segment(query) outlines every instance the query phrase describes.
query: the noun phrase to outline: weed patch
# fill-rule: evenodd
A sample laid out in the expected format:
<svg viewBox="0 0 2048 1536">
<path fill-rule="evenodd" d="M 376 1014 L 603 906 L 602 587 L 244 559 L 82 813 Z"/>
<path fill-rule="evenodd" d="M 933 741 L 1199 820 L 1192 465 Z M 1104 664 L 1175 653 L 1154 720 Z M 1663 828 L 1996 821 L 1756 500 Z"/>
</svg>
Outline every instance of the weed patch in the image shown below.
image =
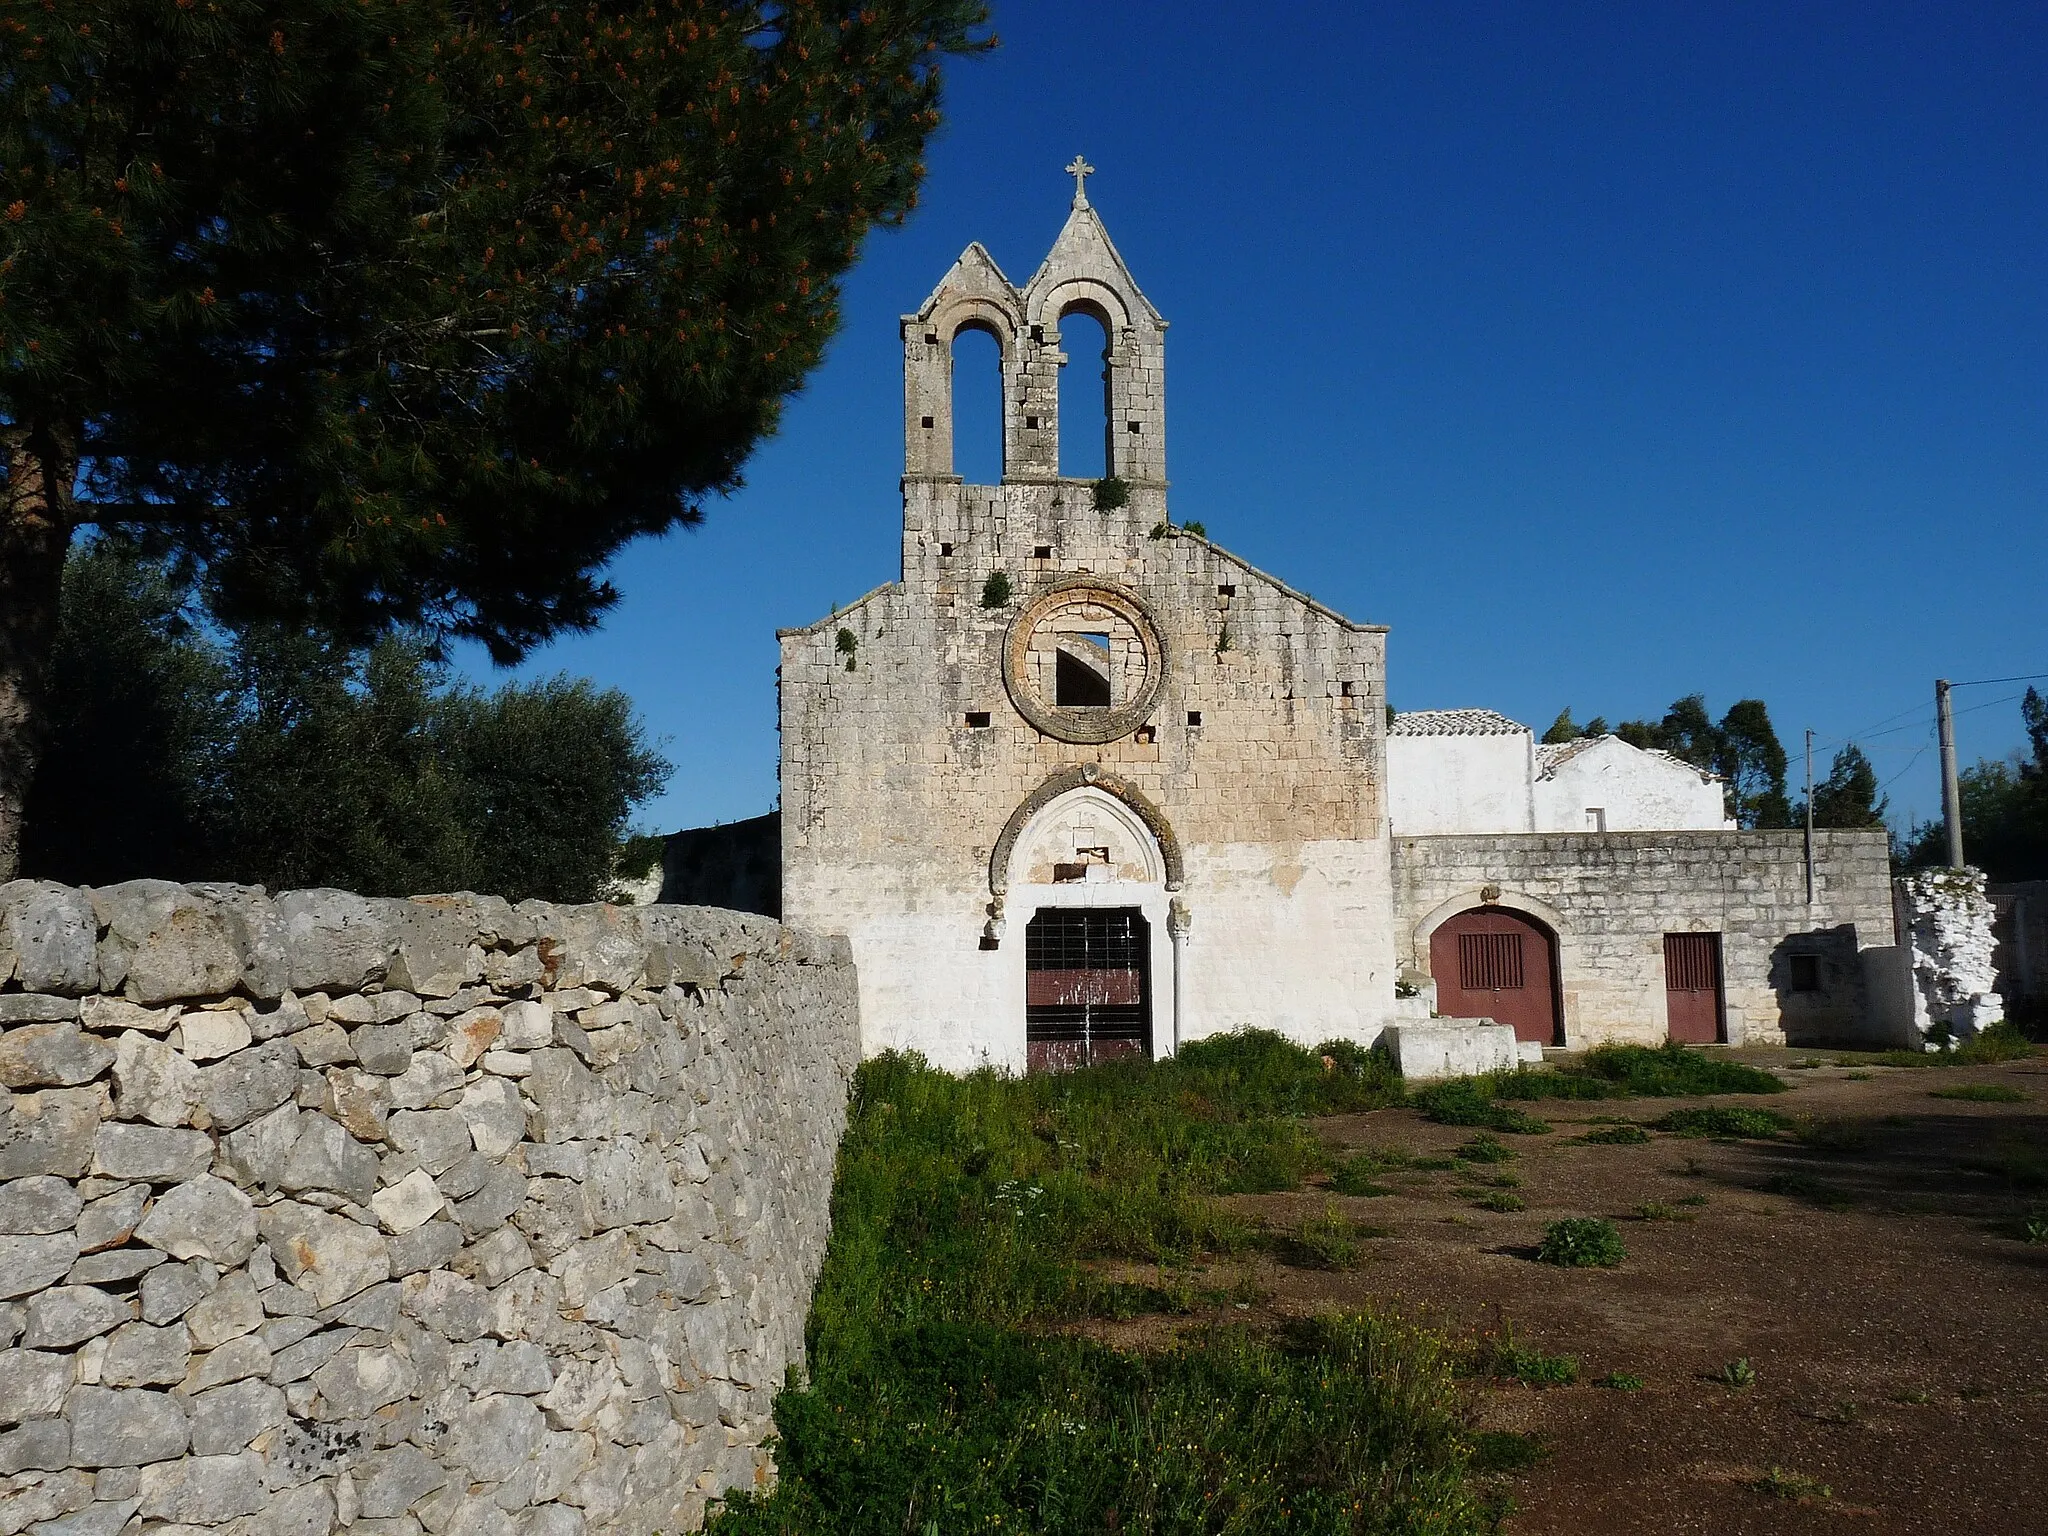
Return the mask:
<svg viewBox="0 0 2048 1536">
<path fill-rule="evenodd" d="M 1526 1202 L 1519 1196 L 1504 1189 L 1481 1193 L 1474 1204 L 1479 1208 L 1498 1213 L 1516 1212 L 1526 1210 Z"/>
<path fill-rule="evenodd" d="M 1395 1080 L 1353 1046 L 1305 1053 L 1275 1037 L 1243 1035 L 1189 1045 L 1178 1062 L 1109 1065 L 1057 1077 L 947 1076 L 908 1056 L 880 1056 L 859 1068 L 833 1195 L 834 1227 L 810 1316 L 808 1381 L 791 1380 L 776 1402 L 780 1480 L 772 1494 L 736 1496 L 710 1527 L 722 1536 L 842 1536 L 879 1531 L 1029 1530 L 1062 1536 L 1121 1528 L 1165 1532 L 1481 1532 L 1488 1514 L 1467 1480 L 1475 1448 L 1460 1419 L 1452 1353 L 1437 1336 L 1376 1312 L 1316 1317 L 1272 1333 L 1236 1327 L 1200 1331 L 1157 1353 L 1120 1353 L 1061 1327 L 1068 1322 L 1190 1305 L 1187 1285 L 1135 1286 L 1107 1281 L 1092 1261 L 1125 1257 L 1169 1265 L 1246 1252 L 1259 1238 L 1212 1197 L 1320 1171 L 1330 1159 L 1296 1118 L 1395 1101 Z"/>
<path fill-rule="evenodd" d="M 1800 1200 L 1830 1210 L 1848 1209 L 1855 1204 L 1853 1197 L 1837 1187 L 1803 1174 L 1787 1173 L 1773 1176 L 1765 1181 L 1762 1187 L 1766 1192 Z"/>
<path fill-rule="evenodd" d="M 1486 1164 L 1504 1163 L 1516 1159 L 1518 1153 L 1490 1134 L 1482 1134 L 1458 1148 L 1453 1154 L 1455 1158 L 1468 1162 Z"/>
<path fill-rule="evenodd" d="M 1294 1229 L 1270 1235 L 1269 1241 L 1277 1257 L 1294 1267 L 1341 1271 L 1355 1269 L 1363 1262 L 1365 1255 L 1360 1245 L 1363 1239 L 1387 1236 L 1386 1229 L 1352 1222 L 1333 1207 L 1327 1205 L 1320 1213 L 1303 1219 Z"/>
<path fill-rule="evenodd" d="M 1587 1132 L 1578 1139 L 1585 1143 L 1599 1145 L 1639 1145 L 1649 1143 L 1652 1138 L 1641 1126 L 1631 1123 L 1622 1123 Z"/>
<path fill-rule="evenodd" d="M 1793 1122 L 1768 1110 L 1737 1106 L 1709 1106 L 1672 1111 L 1653 1123 L 1653 1129 L 1681 1136 L 1688 1136 L 1771 1139 L 1790 1127 Z"/>
<path fill-rule="evenodd" d="M 2048 1189 L 2048 1147 L 2038 1142 L 2013 1136 L 2005 1136 L 1997 1139 L 1990 1156 L 1965 1159 L 1961 1166 L 1972 1171 L 1989 1173 L 2002 1178 L 2010 1188 L 2026 1190 Z"/>
<path fill-rule="evenodd" d="M 1671 1041 L 1660 1047 L 1610 1045 L 1597 1047 L 1577 1061 L 1542 1070 L 1529 1070 L 1501 1077 L 1496 1096 L 1510 1098 L 1694 1097 L 1730 1093 L 1771 1094 L 1785 1091 L 1787 1086 L 1770 1072 Z"/>
<path fill-rule="evenodd" d="M 1538 1252 L 1540 1261 L 1566 1267 L 1616 1267 L 1626 1258 L 1626 1251 L 1618 1230 L 1612 1221 L 1602 1218 L 1564 1218 L 1547 1224 Z"/>
<path fill-rule="evenodd" d="M 1697 1210 L 1684 1208 L 1680 1205 L 1652 1201 L 1638 1204 L 1634 1209 L 1637 1219 L 1647 1222 L 1690 1222 L 1697 1219 Z"/>
<path fill-rule="evenodd" d="M 1758 1492 L 1771 1497 L 1808 1504 L 1832 1499 L 1832 1490 L 1826 1485 L 1806 1475 L 1773 1466 L 1768 1473 L 1753 1482 L 1751 1486 Z"/>
<path fill-rule="evenodd" d="M 1746 1390 L 1754 1386 L 1758 1379 L 1758 1374 L 1748 1357 L 1740 1357 L 1727 1363 L 1709 1379 L 1736 1390 Z"/>
<path fill-rule="evenodd" d="M 1501 1331 L 1484 1333 L 1475 1343 L 1469 1361 L 1469 1368 L 1473 1373 L 1502 1380 L 1512 1380 L 1540 1388 L 1575 1384 L 1579 1378 L 1580 1368 L 1577 1358 L 1569 1355 L 1548 1355 L 1525 1348 L 1515 1341 L 1512 1329 L 1503 1327 Z"/>
<path fill-rule="evenodd" d="M 1793 1130 L 1797 1140 L 1811 1149 L 1825 1153 L 1842 1154 L 1868 1151 L 1874 1139 L 1873 1127 L 1866 1121 L 1835 1117 L 1801 1116 L 1794 1121 Z"/>
<path fill-rule="evenodd" d="M 1509 1105 L 1495 1102 L 1491 1092 L 1495 1080 L 1486 1078 L 1461 1078 L 1433 1085 L 1413 1095 L 1411 1100 L 1429 1120 L 1448 1125 L 1481 1128 L 1514 1134 L 1545 1134 L 1551 1129 L 1548 1124 Z"/>
<path fill-rule="evenodd" d="M 1614 1372 L 1593 1382 L 1595 1386 L 1627 1392 L 1644 1391 L 1645 1383 L 1642 1377 L 1627 1373 Z"/>
<path fill-rule="evenodd" d="M 2028 1097 L 2025 1092 L 2009 1085 L 1976 1083 L 1957 1085 L 1931 1090 L 1930 1097 L 1965 1102 L 1996 1103 L 2024 1103 Z"/>
<path fill-rule="evenodd" d="M 1507 1431 L 1482 1431 L 1473 1436 L 1472 1466 L 1474 1471 L 1484 1474 L 1499 1474 L 1522 1470 L 1543 1460 L 1551 1453 L 1534 1437 Z"/>
</svg>

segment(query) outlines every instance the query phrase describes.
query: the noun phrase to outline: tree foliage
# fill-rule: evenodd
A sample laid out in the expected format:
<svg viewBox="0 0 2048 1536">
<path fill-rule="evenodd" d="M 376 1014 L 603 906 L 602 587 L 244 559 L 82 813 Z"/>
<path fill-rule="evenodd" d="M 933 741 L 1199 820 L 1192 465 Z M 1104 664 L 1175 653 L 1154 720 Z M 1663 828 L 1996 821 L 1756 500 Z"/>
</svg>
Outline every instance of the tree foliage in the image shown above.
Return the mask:
<svg viewBox="0 0 2048 1536">
<path fill-rule="evenodd" d="M 2030 749 L 2003 759 L 1984 759 L 1958 773 L 1958 785 L 1966 859 L 1996 880 L 2048 879 L 2048 700 L 2030 686 L 2021 703 L 2021 720 Z M 1947 860 L 1946 830 L 1939 819 L 1916 826 L 1906 839 L 1902 859 L 1912 866 L 1932 866 Z"/>
<path fill-rule="evenodd" d="M 1824 828 L 1867 828 L 1884 826 L 1889 802 L 1880 795 L 1876 772 L 1865 753 L 1853 742 L 1836 751 L 1826 778 L 1813 786 L 1812 803 L 1814 826 Z M 1794 808 L 1793 819 L 1796 825 L 1805 822 L 1804 803 Z"/>
<path fill-rule="evenodd" d="M 389 895 L 456 889 L 567 900 L 596 900 L 607 883 L 633 806 L 660 788 L 669 767 L 646 743 L 625 695 L 562 677 L 485 692 L 453 684 L 418 638 L 388 637 L 367 647 L 266 623 L 218 637 L 192 621 L 189 589 L 169 570 L 117 541 L 99 541 L 73 554 L 67 573 L 68 606 L 56 658 L 59 710 L 52 747 L 34 785 L 24 866 L 33 874 L 74 883 L 104 883 L 139 876 L 247 881 L 277 889 L 321 885 Z"/>
<path fill-rule="evenodd" d="M 12 855 L 12 816 L 38 747 L 63 543 L 78 525 L 120 530 L 198 561 L 223 616 L 317 625 L 353 642 L 408 625 L 479 640 L 502 662 L 560 630 L 592 626 L 615 598 L 602 567 L 627 540 L 697 520 L 703 499 L 736 487 L 743 460 L 820 357 L 838 321 L 839 283 L 870 227 L 900 220 L 914 204 L 946 59 L 985 48 L 979 0 L 750 3 L 746 0 L 588 0 L 557 8 L 439 0 L 47 0 L 0 9 L 0 429 L 14 490 L 0 523 L 0 758 L 0 877 Z"/>
<path fill-rule="evenodd" d="M 1582 727 L 1573 720 L 1571 711 L 1568 707 L 1563 709 L 1541 737 L 1543 744 L 1562 744 L 1581 739 L 1597 737 L 1608 734 L 1608 726 L 1604 717 L 1595 716 Z"/>
<path fill-rule="evenodd" d="M 1718 775 L 1726 782 L 1730 809 L 1739 826 L 1746 828 L 1783 828 L 1793 824 L 1786 784 L 1787 759 L 1761 699 L 1738 700 L 1717 723 L 1708 711 L 1704 695 L 1695 693 L 1675 701 L 1660 722 L 1624 721 L 1613 732 L 1636 747 L 1665 751 L 1701 769 Z"/>
</svg>

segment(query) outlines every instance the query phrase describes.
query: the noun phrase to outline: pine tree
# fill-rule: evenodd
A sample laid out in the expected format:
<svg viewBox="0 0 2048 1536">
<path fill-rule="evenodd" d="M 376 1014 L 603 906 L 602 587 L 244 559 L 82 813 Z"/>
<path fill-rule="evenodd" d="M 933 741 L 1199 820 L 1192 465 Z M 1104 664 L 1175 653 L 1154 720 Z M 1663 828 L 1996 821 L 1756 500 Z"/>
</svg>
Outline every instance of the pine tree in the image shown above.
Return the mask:
<svg viewBox="0 0 2048 1536">
<path fill-rule="evenodd" d="M 1876 773 L 1866 754 L 1852 742 L 1835 753 L 1826 779 L 1813 787 L 1813 824 L 1825 828 L 1862 828 L 1883 826 L 1889 802 L 1880 795 Z M 1804 822 L 1803 807 L 1794 810 L 1793 822 Z"/>
<path fill-rule="evenodd" d="M 0 879 L 14 872 L 22 799 L 47 732 L 45 691 L 66 547 L 78 527 L 114 528 L 201 563 L 214 609 L 229 619 L 319 624 L 352 641 L 407 624 L 477 640 L 506 661 L 555 632 L 593 626 L 615 597 L 601 569 L 627 540 L 698 520 L 703 499 L 736 487 L 743 460 L 820 357 L 837 321 L 838 283 L 871 226 L 900 220 L 914 204 L 946 58 L 985 48 L 978 0 L 866 0 L 863 5 L 594 0 L 558 9 L 430 0 L 223 0 L 155 6 L 124 0 L 50 0 L 0 13 L 0 421 L 9 473 L 0 510 Z"/>
</svg>

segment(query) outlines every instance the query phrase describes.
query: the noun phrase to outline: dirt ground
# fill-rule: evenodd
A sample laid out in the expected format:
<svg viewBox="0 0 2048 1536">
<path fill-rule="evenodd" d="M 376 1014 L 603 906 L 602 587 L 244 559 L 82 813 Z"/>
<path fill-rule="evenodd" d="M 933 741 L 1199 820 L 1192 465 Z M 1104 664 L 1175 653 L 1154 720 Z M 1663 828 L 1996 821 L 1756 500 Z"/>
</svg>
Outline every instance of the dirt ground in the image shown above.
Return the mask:
<svg viewBox="0 0 2048 1536">
<path fill-rule="evenodd" d="M 2048 1222 L 2048 1055 L 1996 1067 L 1920 1069 L 1863 1066 L 1838 1054 L 1749 1051 L 1742 1058 L 1778 1071 L 1791 1088 L 1780 1096 L 1530 1103 L 1553 1134 L 1501 1137 L 1518 1155 L 1507 1163 L 1381 1174 L 1392 1195 L 1356 1199 L 1327 1192 L 1239 1197 L 1233 1203 L 1279 1230 L 1334 1207 L 1386 1234 L 1366 1241 L 1358 1268 L 1340 1272 L 1261 1263 L 1253 1317 L 1385 1302 L 1463 1335 L 1507 1328 L 1518 1346 L 1579 1361 L 1577 1383 L 1547 1388 L 1484 1381 L 1474 1388 L 1477 1425 L 1532 1436 L 1544 1454 L 1530 1467 L 1504 1475 L 1514 1536 L 1703 1532 L 2035 1533 L 2048 1531 L 2048 1241 L 2027 1242 L 2029 1216 Z M 1651 1121 L 1675 1108 L 1713 1103 L 1767 1107 L 1810 1127 L 1772 1142 L 1693 1139 L 1655 1133 L 1646 1145 L 1590 1145 L 1579 1138 L 1608 1120 Z M 1445 1155 L 1475 1134 L 1395 1109 L 1317 1122 L 1332 1145 Z M 1618 1269 L 1561 1269 L 1534 1258 L 1545 1222 L 1564 1216 L 1609 1216 L 1620 1228 L 1628 1256 Z M 1992 1083 L 2026 1094 L 2021 1102 L 1959 1102 L 1932 1091 Z M 1477 1204 L 1505 1174 L 1527 1210 L 1491 1211 Z M 1736 1388 L 1713 1378 L 1737 1358 L 1752 1363 L 1754 1384 Z M 1639 1391 L 1594 1384 L 1613 1372 L 1641 1379 Z"/>
</svg>

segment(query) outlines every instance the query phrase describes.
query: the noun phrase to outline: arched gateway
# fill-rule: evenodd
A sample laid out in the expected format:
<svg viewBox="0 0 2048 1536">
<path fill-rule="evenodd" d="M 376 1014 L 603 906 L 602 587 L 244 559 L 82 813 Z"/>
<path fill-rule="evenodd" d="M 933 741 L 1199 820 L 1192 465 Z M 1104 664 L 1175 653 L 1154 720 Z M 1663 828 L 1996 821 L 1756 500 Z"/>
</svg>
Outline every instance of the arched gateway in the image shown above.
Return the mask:
<svg viewBox="0 0 2048 1536">
<path fill-rule="evenodd" d="M 1437 1012 L 1451 1018 L 1487 1018 L 1514 1027 L 1517 1039 L 1548 1045 L 1560 1042 L 1554 934 L 1538 920 L 1522 912 L 1500 906 L 1484 906 L 1457 913 L 1438 926 L 1430 937 L 1430 969 L 1437 986 Z"/>
</svg>

